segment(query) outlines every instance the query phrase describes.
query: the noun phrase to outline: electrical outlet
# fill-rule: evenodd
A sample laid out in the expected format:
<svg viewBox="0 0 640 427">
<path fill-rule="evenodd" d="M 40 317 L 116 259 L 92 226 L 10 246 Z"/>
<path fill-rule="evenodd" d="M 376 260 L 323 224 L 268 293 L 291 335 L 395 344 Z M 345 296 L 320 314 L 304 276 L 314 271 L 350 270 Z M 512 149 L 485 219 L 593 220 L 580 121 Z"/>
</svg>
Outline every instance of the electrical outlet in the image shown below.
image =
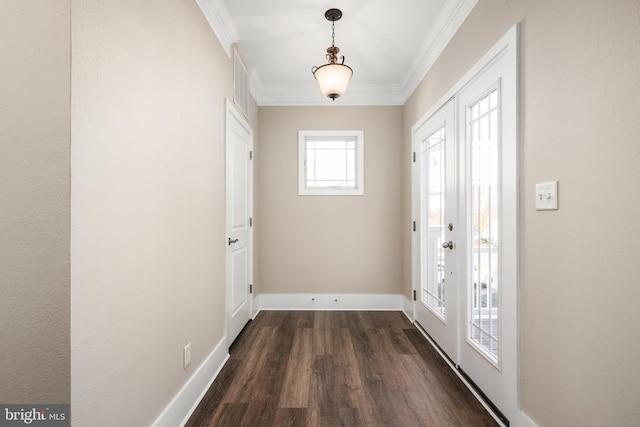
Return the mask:
<svg viewBox="0 0 640 427">
<path fill-rule="evenodd" d="M 183 349 L 183 368 L 185 369 L 190 365 L 191 361 L 191 343 L 188 343 Z"/>
</svg>

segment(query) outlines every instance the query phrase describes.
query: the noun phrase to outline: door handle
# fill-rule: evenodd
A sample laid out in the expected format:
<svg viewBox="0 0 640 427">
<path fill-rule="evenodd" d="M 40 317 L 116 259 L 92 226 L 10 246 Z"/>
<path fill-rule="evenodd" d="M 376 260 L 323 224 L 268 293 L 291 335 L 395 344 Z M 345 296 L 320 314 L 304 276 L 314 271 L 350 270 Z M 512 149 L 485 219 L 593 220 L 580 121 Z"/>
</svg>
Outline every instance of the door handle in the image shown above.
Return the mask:
<svg viewBox="0 0 640 427">
<path fill-rule="evenodd" d="M 231 239 L 229 236 L 228 240 L 228 244 L 230 247 L 230 245 L 239 241 L 239 239 Z"/>
<path fill-rule="evenodd" d="M 449 242 L 444 242 L 442 245 L 442 247 L 446 249 L 446 248 L 453 249 L 454 245 L 452 241 L 447 241 Z"/>
</svg>

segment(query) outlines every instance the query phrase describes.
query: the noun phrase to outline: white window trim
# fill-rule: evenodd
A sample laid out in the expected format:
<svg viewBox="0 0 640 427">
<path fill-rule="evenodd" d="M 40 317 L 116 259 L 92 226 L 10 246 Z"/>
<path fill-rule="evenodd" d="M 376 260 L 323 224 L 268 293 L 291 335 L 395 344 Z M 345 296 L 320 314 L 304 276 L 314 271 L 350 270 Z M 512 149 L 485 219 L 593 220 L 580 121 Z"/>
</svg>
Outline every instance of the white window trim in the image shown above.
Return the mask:
<svg viewBox="0 0 640 427">
<path fill-rule="evenodd" d="M 364 131 L 360 130 L 319 130 L 315 131 L 305 130 L 299 130 L 298 135 L 298 195 L 331 196 L 360 196 L 364 195 Z M 356 142 L 356 188 L 308 188 L 306 185 L 306 143 L 307 139 L 318 138 L 332 138 L 338 137 L 355 138 Z"/>
</svg>

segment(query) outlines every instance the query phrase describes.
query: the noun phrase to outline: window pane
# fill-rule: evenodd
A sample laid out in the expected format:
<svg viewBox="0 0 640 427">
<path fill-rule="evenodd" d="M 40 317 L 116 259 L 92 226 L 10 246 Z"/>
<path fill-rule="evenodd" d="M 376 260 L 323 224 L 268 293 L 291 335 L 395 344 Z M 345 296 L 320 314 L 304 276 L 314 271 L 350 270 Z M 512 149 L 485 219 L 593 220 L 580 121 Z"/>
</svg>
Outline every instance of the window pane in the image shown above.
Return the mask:
<svg viewBox="0 0 640 427">
<path fill-rule="evenodd" d="M 356 185 L 356 149 L 355 140 L 337 139 L 329 138 L 325 140 L 316 139 L 307 143 L 307 167 L 306 171 L 307 177 L 307 187 L 314 188 L 354 188 Z"/>
<path fill-rule="evenodd" d="M 316 172 L 315 179 L 320 180 L 346 180 L 346 154 L 344 150 L 317 150 L 315 158 L 316 165 Z"/>
<path fill-rule="evenodd" d="M 362 149 L 363 131 L 357 131 L 332 131 L 299 131 L 299 194 L 304 195 L 363 195 L 363 156 Z"/>
</svg>

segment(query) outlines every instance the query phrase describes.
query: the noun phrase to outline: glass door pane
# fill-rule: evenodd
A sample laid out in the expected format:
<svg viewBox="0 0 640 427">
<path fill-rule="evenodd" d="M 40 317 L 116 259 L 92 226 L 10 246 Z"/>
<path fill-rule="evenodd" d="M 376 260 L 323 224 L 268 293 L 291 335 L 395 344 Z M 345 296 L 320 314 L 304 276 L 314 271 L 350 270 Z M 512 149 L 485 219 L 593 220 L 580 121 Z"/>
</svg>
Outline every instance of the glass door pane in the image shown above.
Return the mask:
<svg viewBox="0 0 640 427">
<path fill-rule="evenodd" d="M 468 275 L 469 279 L 468 297 L 470 317 L 468 333 L 468 339 L 487 357 L 496 364 L 499 362 L 500 315 L 499 304 L 499 266 L 500 262 L 499 245 L 499 182 L 498 93 L 497 88 L 467 108 L 467 128 L 469 132 L 471 185 L 469 195 L 469 225 L 470 231 L 468 245 L 471 250 Z"/>
<path fill-rule="evenodd" d="M 442 244 L 445 240 L 445 231 L 446 183 L 445 174 L 446 170 L 445 157 L 445 128 L 442 127 L 426 139 L 422 154 L 423 176 L 422 188 L 424 192 L 423 197 L 424 202 L 422 224 L 427 225 L 421 228 L 423 249 L 422 253 L 426 255 L 426 262 L 423 263 L 421 299 L 423 303 L 442 319 L 446 319 L 445 270 L 445 253 Z"/>
</svg>

